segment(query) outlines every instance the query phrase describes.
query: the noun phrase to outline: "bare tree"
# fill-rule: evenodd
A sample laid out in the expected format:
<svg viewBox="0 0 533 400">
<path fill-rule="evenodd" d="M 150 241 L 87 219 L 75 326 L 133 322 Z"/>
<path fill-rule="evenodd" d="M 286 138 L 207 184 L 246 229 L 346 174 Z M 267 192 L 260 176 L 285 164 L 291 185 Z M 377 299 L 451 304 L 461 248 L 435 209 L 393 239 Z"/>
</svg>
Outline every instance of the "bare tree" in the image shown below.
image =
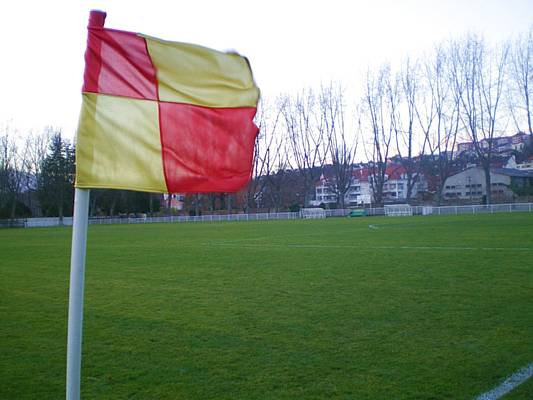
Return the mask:
<svg viewBox="0 0 533 400">
<path fill-rule="evenodd" d="M 298 170 L 302 181 L 304 193 L 304 207 L 309 203 L 311 191 L 320 175 L 325 162 L 328 151 L 329 141 L 325 134 L 324 121 L 320 113 L 317 109 L 317 99 L 315 95 L 310 89 L 294 97 L 285 96 L 282 108 L 282 112 L 288 136 L 289 145 L 291 153 L 288 162 Z"/>
<path fill-rule="evenodd" d="M 283 112 L 284 100 L 279 98 L 276 104 L 275 118 L 276 124 L 275 129 L 271 129 L 267 147 L 265 147 L 264 158 L 265 165 L 264 184 L 262 193 L 266 193 L 268 202 L 277 212 L 282 209 L 288 189 L 288 180 L 289 176 L 288 169 L 290 168 L 288 150 L 287 133 L 279 129 L 283 118 Z"/>
<path fill-rule="evenodd" d="M 397 95 L 397 99 L 391 98 L 390 103 L 393 108 L 392 119 L 396 148 L 400 163 L 405 171 L 407 183 L 406 201 L 409 202 L 413 194 L 413 190 L 419 179 L 421 171 L 421 164 L 420 160 L 425 150 L 427 142 L 427 135 L 417 136 L 416 122 L 417 120 L 417 103 L 420 101 L 419 96 L 419 66 L 407 59 L 401 71 L 398 73 L 395 84 L 398 88 L 389 91 L 391 96 Z"/>
<path fill-rule="evenodd" d="M 375 204 L 383 204 L 383 187 L 386 180 L 386 175 L 387 163 L 393 135 L 393 128 L 392 117 L 394 106 L 392 102 L 397 97 L 391 92 L 395 89 L 391 84 L 390 73 L 390 65 L 387 64 L 382 66 L 376 74 L 367 73 L 367 82 L 363 102 L 365 106 L 363 109 L 363 114 L 366 118 L 371 132 L 371 139 L 370 150 L 365 148 L 369 162 L 369 179 Z"/>
<path fill-rule="evenodd" d="M 30 133 L 25 140 L 25 148 L 27 152 L 24 169 L 25 174 L 24 179 L 24 190 L 27 195 L 27 201 L 28 207 L 32 210 L 34 209 L 33 202 L 33 195 L 37 189 L 37 183 L 40 176 L 42 164 L 46 156 L 54 130 L 52 127 L 46 127 L 42 133 Z M 92 199 L 96 200 L 96 196 L 91 196 Z"/>
<path fill-rule="evenodd" d="M 510 89 L 510 109 L 517 128 L 521 131 L 521 123 L 525 118 L 529 134 L 533 135 L 532 117 L 533 107 L 532 103 L 533 101 L 533 26 L 526 35 L 520 35 L 513 44 L 510 59 L 509 73 L 511 82 Z"/>
<path fill-rule="evenodd" d="M 452 46 L 452 69 L 455 85 L 455 92 L 459 99 L 461 120 L 474 146 L 476 154 L 485 173 L 486 195 L 486 203 L 491 205 L 491 180 L 490 169 L 494 154 L 495 139 L 502 132 L 502 128 L 506 123 L 501 115 L 501 104 L 505 74 L 505 67 L 509 48 L 507 44 L 493 51 L 487 48 L 483 39 L 475 35 L 469 35 L 461 42 L 455 42 Z"/>
<path fill-rule="evenodd" d="M 257 137 L 256 137 L 253 155 L 252 175 L 250 180 L 248 183 L 238 194 L 240 196 L 242 205 L 242 209 L 245 213 L 249 212 L 250 208 L 254 208 L 254 200 L 257 196 L 258 187 L 259 187 L 261 179 L 260 178 L 262 172 L 262 168 L 260 155 L 261 145 L 261 126 L 259 126 L 260 131 Z"/>
<path fill-rule="evenodd" d="M 459 112 L 459 94 L 454 91 L 455 85 L 450 73 L 449 55 L 443 45 L 438 45 L 431 56 L 425 60 L 423 71 L 423 81 L 424 88 L 420 91 L 421 96 L 420 101 L 416 103 L 415 109 L 419 126 L 425 137 L 431 161 L 436 161 L 437 189 L 437 204 L 441 206 L 443 199 L 443 192 L 445 181 L 451 174 L 451 170 L 460 123 Z"/>
<path fill-rule="evenodd" d="M 0 210 L 2 214 L 6 214 L 6 210 L 9 206 L 10 200 L 10 176 L 12 172 L 11 160 L 12 156 L 10 138 L 8 133 L 7 125 L 3 130 L 2 134 L 0 137 Z"/>
<path fill-rule="evenodd" d="M 277 144 L 278 127 L 281 116 L 281 109 L 278 107 L 273 108 L 268 105 L 265 100 L 262 100 L 256 116 L 256 122 L 259 128 L 259 132 L 254 149 L 253 166 L 253 173 L 252 178 L 249 183 L 242 192 L 243 202 L 243 208 L 246 213 L 251 208 L 256 208 L 263 194 L 263 190 L 268 181 L 268 178 L 273 171 L 273 160 L 275 160 L 280 156 Z"/>
<path fill-rule="evenodd" d="M 328 87 L 323 87 L 320 96 L 320 109 L 324 123 L 325 135 L 330 142 L 329 147 L 329 154 L 332 166 L 333 178 L 333 190 L 337 198 L 337 205 L 341 208 L 345 208 L 345 197 L 351 184 L 352 178 L 353 166 L 357 145 L 358 135 L 352 138 L 348 138 L 346 133 L 345 112 L 345 108 L 343 90 L 339 85 L 335 87 L 331 85 Z"/>
<path fill-rule="evenodd" d="M 27 148 L 19 145 L 17 138 L 18 134 L 15 130 L 11 128 L 9 124 L 6 124 L 0 137 L 0 187 L 1 191 L 0 196 L 0 206 L 3 206 L 8 212 L 9 218 L 13 219 L 16 217 L 17 205 L 21 199 L 24 179 L 26 174 L 24 170 L 28 154 Z"/>
</svg>

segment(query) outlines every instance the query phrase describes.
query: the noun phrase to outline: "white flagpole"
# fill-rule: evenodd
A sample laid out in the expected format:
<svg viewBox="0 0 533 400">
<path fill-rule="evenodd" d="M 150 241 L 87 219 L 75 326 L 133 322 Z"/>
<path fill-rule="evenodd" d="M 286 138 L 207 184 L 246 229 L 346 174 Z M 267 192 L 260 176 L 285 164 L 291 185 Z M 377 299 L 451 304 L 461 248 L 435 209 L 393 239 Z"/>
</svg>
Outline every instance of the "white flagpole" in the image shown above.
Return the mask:
<svg viewBox="0 0 533 400">
<path fill-rule="evenodd" d="M 67 367 L 66 400 L 80 400 L 81 359 L 82 339 L 83 306 L 84 284 L 86 249 L 90 189 L 81 189 L 75 188 L 73 223 L 71 261 L 68 324 L 67 355 Z"/>
</svg>

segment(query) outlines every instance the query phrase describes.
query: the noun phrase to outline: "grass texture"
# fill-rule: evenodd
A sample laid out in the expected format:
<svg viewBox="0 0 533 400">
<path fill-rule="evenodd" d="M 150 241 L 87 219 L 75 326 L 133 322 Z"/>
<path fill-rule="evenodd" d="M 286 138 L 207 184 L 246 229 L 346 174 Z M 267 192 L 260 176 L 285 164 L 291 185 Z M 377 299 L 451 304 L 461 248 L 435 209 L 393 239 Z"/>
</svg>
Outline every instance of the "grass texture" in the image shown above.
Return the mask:
<svg viewBox="0 0 533 400">
<path fill-rule="evenodd" d="M 533 362 L 533 213 L 483 215 L 410 217 L 336 218 L 317 220 L 95 226 L 89 228 L 86 271 L 82 384 L 82 399 L 471 399 L 497 385 L 515 371 Z M 64 399 L 68 295 L 71 228 L 0 229 L 0 399 Z M 533 399 L 531 379 L 505 398 Z"/>
</svg>

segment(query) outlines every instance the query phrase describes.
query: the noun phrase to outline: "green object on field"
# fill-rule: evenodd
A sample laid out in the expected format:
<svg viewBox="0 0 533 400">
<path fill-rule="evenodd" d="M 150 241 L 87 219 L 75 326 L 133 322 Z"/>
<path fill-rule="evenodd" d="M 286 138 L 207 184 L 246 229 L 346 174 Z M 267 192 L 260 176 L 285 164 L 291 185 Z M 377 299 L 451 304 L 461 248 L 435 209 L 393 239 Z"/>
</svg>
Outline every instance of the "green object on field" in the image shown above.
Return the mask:
<svg viewBox="0 0 533 400">
<path fill-rule="evenodd" d="M 350 217 L 361 217 L 366 215 L 366 211 L 363 209 L 355 209 L 357 210 L 353 210 L 347 215 Z"/>
</svg>

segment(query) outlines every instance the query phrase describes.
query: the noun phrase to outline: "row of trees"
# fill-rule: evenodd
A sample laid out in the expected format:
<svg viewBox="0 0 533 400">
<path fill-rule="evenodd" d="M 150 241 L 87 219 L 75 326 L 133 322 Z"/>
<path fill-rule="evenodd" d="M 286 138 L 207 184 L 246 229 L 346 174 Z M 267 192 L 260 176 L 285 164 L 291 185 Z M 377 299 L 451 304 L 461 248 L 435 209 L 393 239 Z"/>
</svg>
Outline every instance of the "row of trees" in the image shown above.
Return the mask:
<svg viewBox="0 0 533 400">
<path fill-rule="evenodd" d="M 370 172 L 370 181 L 375 203 L 382 203 L 387 168 L 392 157 L 403 166 L 407 176 L 407 202 L 414 194 L 414 188 L 422 171 L 434 174 L 437 185 L 435 201 L 441 203 L 445 179 L 454 171 L 458 141 L 473 142 L 476 161 L 486 170 L 486 184 L 490 187 L 490 167 L 494 157 L 495 138 L 522 130 L 533 136 L 532 118 L 533 34 L 531 30 L 507 43 L 490 46 L 479 36 L 474 34 L 439 44 L 429 53 L 417 60 L 407 59 L 395 70 L 389 63 L 368 71 L 358 95 L 339 84 L 324 85 L 318 90 L 305 90 L 295 95 L 283 95 L 272 101 L 262 100 L 256 118 L 260 131 L 255 147 L 253 181 L 237 195 L 193 195 L 186 198 L 186 205 L 198 212 L 202 208 L 241 208 L 245 211 L 259 207 L 280 210 L 296 204 L 307 205 L 313 194 L 315 183 L 326 167 L 335 184 L 334 188 L 342 208 L 356 161 L 365 162 Z M 72 211 L 72 189 L 75 158 L 72 144 L 62 138 L 60 132 L 48 128 L 43 133 L 28 135 L 23 141 L 15 130 L 6 125 L 0 134 L 0 218 L 37 214 L 42 215 L 70 215 Z M 115 191 L 96 190 L 92 192 L 91 213 L 117 214 L 123 212 L 154 212 L 159 210 L 159 197 L 153 195 Z"/>
<path fill-rule="evenodd" d="M 287 170 L 296 170 L 300 175 L 304 201 L 309 198 L 315 182 L 326 164 L 331 165 L 340 207 L 349 185 L 356 154 L 368 163 L 371 177 L 370 181 L 375 202 L 382 203 L 387 168 L 392 157 L 403 166 L 407 176 L 407 202 L 414 195 L 413 190 L 423 167 L 436 175 L 437 186 L 436 201 L 442 203 L 444 183 L 453 171 L 456 161 L 457 144 L 461 141 L 473 142 L 476 160 L 485 170 L 487 188 L 490 187 L 490 167 L 494 160 L 496 137 L 524 131 L 532 135 L 533 32 L 533 30 L 511 42 L 490 46 L 478 35 L 470 34 L 462 38 L 438 44 L 431 52 L 418 60 L 407 59 L 394 71 L 389 63 L 367 72 L 361 96 L 351 104 L 346 104 L 343 87 L 336 85 L 325 86 L 315 93 L 309 90 L 294 96 L 282 96 L 270 107 L 264 106 L 258 117 L 261 129 L 256 149 L 255 180 L 249 188 L 249 198 L 269 194 L 269 207 L 279 208 Z M 434 164 L 429 167 L 422 160 L 429 160 Z M 489 190 L 487 201 L 491 201 Z"/>
<path fill-rule="evenodd" d="M 34 216 L 71 216 L 73 211 L 75 166 L 75 149 L 71 142 L 63 138 L 61 132 L 50 127 L 39 133 L 31 133 L 22 140 L 17 131 L 6 125 L 0 138 L 0 219 Z M 91 191 L 90 214 L 95 215 L 99 213 L 111 215 L 159 211 L 160 206 L 159 197 L 152 194 L 138 192 L 96 189 Z"/>
<path fill-rule="evenodd" d="M 61 134 L 48 127 L 43 133 L 26 135 L 23 141 L 17 131 L 6 125 L 0 137 L 0 218 L 12 218 L 21 216 L 40 215 L 53 215 L 61 217 L 72 214 L 73 200 L 73 182 L 75 167 L 75 156 L 73 146 L 62 138 Z"/>
</svg>

